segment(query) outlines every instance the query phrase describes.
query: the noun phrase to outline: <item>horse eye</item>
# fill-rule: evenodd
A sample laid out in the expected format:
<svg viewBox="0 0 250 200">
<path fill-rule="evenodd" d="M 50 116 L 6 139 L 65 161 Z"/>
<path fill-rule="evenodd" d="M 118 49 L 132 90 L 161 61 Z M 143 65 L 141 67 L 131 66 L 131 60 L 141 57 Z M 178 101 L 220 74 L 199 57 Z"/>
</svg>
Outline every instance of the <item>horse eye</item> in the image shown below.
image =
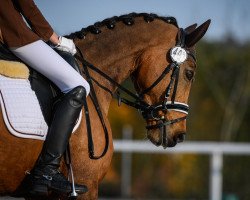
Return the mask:
<svg viewBox="0 0 250 200">
<path fill-rule="evenodd" d="M 194 76 L 194 72 L 191 70 L 185 70 L 185 74 L 186 78 L 190 81 L 192 80 Z"/>
</svg>

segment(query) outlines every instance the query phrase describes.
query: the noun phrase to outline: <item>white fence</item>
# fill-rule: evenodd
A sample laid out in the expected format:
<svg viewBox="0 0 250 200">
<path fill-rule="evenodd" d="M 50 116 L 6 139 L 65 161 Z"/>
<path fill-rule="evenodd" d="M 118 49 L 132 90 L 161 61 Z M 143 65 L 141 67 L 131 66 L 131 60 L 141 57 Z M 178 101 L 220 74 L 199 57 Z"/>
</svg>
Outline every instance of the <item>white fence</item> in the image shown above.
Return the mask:
<svg viewBox="0 0 250 200">
<path fill-rule="evenodd" d="M 122 152 L 122 184 L 121 182 L 122 195 L 126 196 L 130 196 L 131 184 L 131 153 L 142 153 L 171 154 L 176 154 L 174 153 L 183 154 L 189 153 L 200 154 L 206 154 L 210 155 L 210 184 L 209 192 L 210 190 L 209 199 L 212 200 L 222 200 L 222 184 L 223 176 L 222 178 L 223 160 L 223 155 L 250 155 L 250 143 L 235 143 L 213 142 L 186 142 L 179 144 L 173 148 L 164 149 L 159 147 L 156 147 L 149 142 L 138 141 L 124 140 L 114 140 L 114 146 L 115 152 Z"/>
</svg>

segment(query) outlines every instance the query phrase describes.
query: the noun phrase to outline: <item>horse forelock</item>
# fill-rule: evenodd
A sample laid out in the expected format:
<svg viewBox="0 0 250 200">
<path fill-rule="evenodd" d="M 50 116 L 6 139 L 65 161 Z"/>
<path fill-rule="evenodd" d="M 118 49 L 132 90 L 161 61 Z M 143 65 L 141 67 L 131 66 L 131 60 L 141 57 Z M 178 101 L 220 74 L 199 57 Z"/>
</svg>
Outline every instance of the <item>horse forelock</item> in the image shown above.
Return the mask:
<svg viewBox="0 0 250 200">
<path fill-rule="evenodd" d="M 177 21 L 174 17 L 170 16 L 164 17 L 165 16 L 160 16 L 156 14 L 152 13 L 132 13 L 128 14 L 119 16 L 115 16 L 110 18 L 104 19 L 104 20 L 100 22 L 96 22 L 96 23 L 85 28 L 83 28 L 79 31 L 74 32 L 69 35 L 65 36 L 71 39 L 75 39 L 76 38 L 81 39 L 85 38 L 88 33 L 95 34 L 100 34 L 101 32 L 101 28 L 105 26 L 111 30 L 115 28 L 116 23 L 121 22 L 128 26 L 132 26 L 134 23 L 134 19 L 139 17 L 143 17 L 144 21 L 147 23 L 149 23 L 155 20 L 156 19 L 158 19 L 165 22 L 169 24 L 173 24 L 174 26 L 178 27 L 178 25 Z"/>
</svg>

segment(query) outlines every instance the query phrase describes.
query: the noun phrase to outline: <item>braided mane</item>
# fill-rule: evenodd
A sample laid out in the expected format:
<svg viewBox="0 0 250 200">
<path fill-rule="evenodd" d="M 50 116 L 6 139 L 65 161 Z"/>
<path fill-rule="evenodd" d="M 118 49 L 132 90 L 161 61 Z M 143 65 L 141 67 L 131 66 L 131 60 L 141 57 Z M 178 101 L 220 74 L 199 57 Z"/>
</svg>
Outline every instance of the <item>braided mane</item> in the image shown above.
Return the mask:
<svg viewBox="0 0 250 200">
<path fill-rule="evenodd" d="M 126 25 L 130 26 L 134 24 L 134 19 L 138 17 L 143 17 L 145 21 L 145 22 L 149 23 L 157 19 L 161 20 L 167 23 L 175 25 L 177 28 L 178 26 L 177 21 L 174 17 L 168 16 L 169 17 L 158 16 L 157 14 L 149 13 L 151 14 L 145 13 L 130 13 L 130 14 L 118 16 L 115 16 L 111 18 L 108 18 L 100 22 L 97 22 L 93 25 L 91 25 L 85 28 L 83 28 L 79 31 L 72 33 L 71 34 L 66 36 L 67 37 L 71 39 L 79 38 L 80 39 L 84 39 L 88 33 L 96 34 L 100 34 L 101 32 L 101 28 L 105 26 L 110 29 L 114 29 L 116 24 L 116 23 L 121 21 Z"/>
</svg>

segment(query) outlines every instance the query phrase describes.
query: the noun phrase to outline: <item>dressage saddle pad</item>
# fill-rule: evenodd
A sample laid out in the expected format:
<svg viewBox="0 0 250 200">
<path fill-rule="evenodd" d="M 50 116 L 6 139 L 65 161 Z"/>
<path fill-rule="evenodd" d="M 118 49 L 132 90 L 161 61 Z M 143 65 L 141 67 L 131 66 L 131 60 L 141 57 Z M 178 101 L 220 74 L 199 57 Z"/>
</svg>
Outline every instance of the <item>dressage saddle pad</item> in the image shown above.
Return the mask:
<svg viewBox="0 0 250 200">
<path fill-rule="evenodd" d="M 41 82 L 41 76 L 31 71 L 31 76 L 29 70 L 27 66 L 21 63 L 10 61 L 4 61 L 0 63 L 0 103 L 4 121 L 10 133 L 18 137 L 34 139 L 45 140 L 47 134 L 48 128 L 48 119 L 51 114 L 51 108 L 47 109 L 49 95 L 47 95 L 47 86 L 43 88 Z M 77 122 L 74 128 L 73 132 L 77 129 L 80 124 L 82 113 L 81 113 Z M 40 90 L 44 90 L 44 92 L 37 92 L 38 88 Z M 14 65 L 13 64 L 17 66 L 16 69 Z M 14 69 L 8 69 L 13 67 Z M 33 84 L 30 84 L 32 80 Z"/>
<path fill-rule="evenodd" d="M 37 98 L 34 91 L 31 89 L 30 84 L 28 79 L 15 79 L 7 77 L 0 75 L 0 90 L 1 94 L 0 98 L 2 114 L 3 114 L 4 121 L 7 127 L 12 134 L 18 137 L 27 138 L 39 139 L 44 140 L 48 129 L 48 127 L 45 121 Z"/>
</svg>

